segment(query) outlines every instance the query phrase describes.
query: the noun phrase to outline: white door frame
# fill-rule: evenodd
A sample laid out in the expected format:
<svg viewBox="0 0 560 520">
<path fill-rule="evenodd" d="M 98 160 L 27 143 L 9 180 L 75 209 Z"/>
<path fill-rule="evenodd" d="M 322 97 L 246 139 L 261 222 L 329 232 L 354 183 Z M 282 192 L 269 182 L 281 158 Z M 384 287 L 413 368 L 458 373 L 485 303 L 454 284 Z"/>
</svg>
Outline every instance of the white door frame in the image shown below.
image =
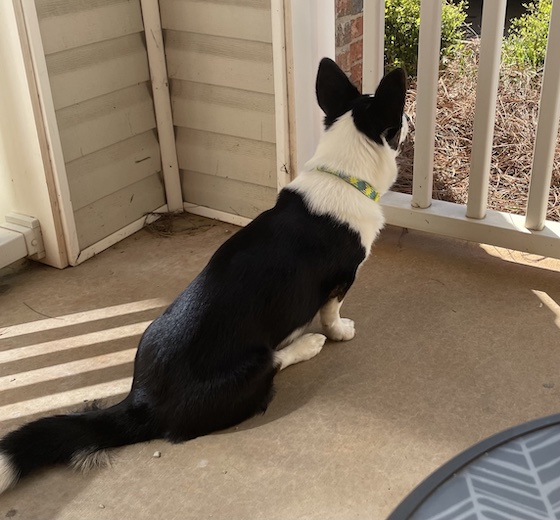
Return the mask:
<svg viewBox="0 0 560 520">
<path fill-rule="evenodd" d="M 36 8 L 34 0 L 13 0 L 14 9 L 18 20 L 21 43 L 27 65 L 27 73 L 30 93 L 34 101 L 34 108 L 37 130 L 42 147 L 46 181 L 49 190 L 54 196 L 52 202 L 53 214 L 60 223 L 66 256 L 66 264 L 75 265 L 80 252 L 65 165 L 47 68 L 46 60 L 39 25 Z"/>
<path fill-rule="evenodd" d="M 286 0 L 286 26 L 290 29 L 287 48 L 289 116 L 290 120 L 290 137 L 292 174 L 293 178 L 304 166 L 314 153 L 323 129 L 323 114 L 317 103 L 315 91 L 315 81 L 318 64 L 323 57 L 335 58 L 335 0 Z"/>
<path fill-rule="evenodd" d="M 0 264 L 5 265 L 8 260 L 21 256 L 30 256 L 34 254 L 29 246 L 44 241 L 45 253 L 35 254 L 34 258 L 41 258 L 44 263 L 60 268 L 68 266 L 68 254 L 60 210 L 60 200 L 55 184 L 54 167 L 51 151 L 53 144 L 45 130 L 44 109 L 37 85 L 38 72 L 33 61 L 33 47 L 29 36 L 33 29 L 29 27 L 24 14 L 30 3 L 23 0 L 3 1 L 0 9 L 2 37 L 1 50 L 3 63 L 9 72 L 5 79 L 1 93 L 4 115 L 2 133 L 6 152 L 1 167 L 3 196 L 0 223 L 4 228 L 3 235 L 9 234 L 23 222 L 30 223 L 34 233 L 40 234 L 26 246 L 27 251 L 20 247 L 18 254 L 9 248 L 22 239 L 4 242 Z M 42 239 L 39 230 L 39 224 L 42 231 Z M 2 224 L 4 217 L 8 223 Z"/>
</svg>

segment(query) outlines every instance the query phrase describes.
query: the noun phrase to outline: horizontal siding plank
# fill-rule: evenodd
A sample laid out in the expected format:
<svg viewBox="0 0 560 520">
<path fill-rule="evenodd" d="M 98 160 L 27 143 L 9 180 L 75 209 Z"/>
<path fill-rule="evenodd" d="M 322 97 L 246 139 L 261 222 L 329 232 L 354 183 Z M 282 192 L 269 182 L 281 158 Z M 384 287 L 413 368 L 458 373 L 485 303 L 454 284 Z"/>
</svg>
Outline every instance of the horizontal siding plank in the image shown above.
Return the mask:
<svg viewBox="0 0 560 520">
<path fill-rule="evenodd" d="M 177 80 L 171 80 L 171 93 L 174 123 L 178 126 L 258 140 L 275 143 L 275 126 L 274 99 L 273 95 L 183 81 Z"/>
<path fill-rule="evenodd" d="M 210 3 L 219 5 L 225 8 L 229 8 L 233 6 L 242 6 L 257 9 L 270 10 L 270 0 L 194 0 L 205 3 Z M 164 2 L 169 0 L 159 0 Z"/>
<path fill-rule="evenodd" d="M 106 7 L 121 3 L 128 3 L 132 0 L 35 0 L 38 18 L 41 20 L 45 18 L 67 15 L 91 9 Z"/>
<path fill-rule="evenodd" d="M 272 187 L 276 186 L 276 152 L 274 144 L 231 136 L 195 130 L 179 127 L 177 131 L 177 150 L 180 168 L 185 170 L 194 171 L 223 178 L 228 178 L 260 185 Z"/>
<path fill-rule="evenodd" d="M 150 83 L 143 83 L 64 108 L 57 112 L 57 118 L 62 144 L 65 161 L 70 162 L 78 158 L 97 151 L 111 145 L 147 131 L 156 127 Z"/>
<path fill-rule="evenodd" d="M 165 204 L 164 188 L 159 173 L 151 176 L 95 202 L 75 212 L 75 218 L 80 248 L 82 250 L 99 241 Z"/>
<path fill-rule="evenodd" d="M 262 212 L 272 207 L 275 203 L 277 195 L 276 189 L 214 176 L 191 171 L 181 170 L 181 178 L 184 201 L 212 208 L 232 214 L 249 218 L 253 218 Z"/>
<path fill-rule="evenodd" d="M 74 212 L 127 186 L 138 182 L 161 170 L 160 149 L 154 132 L 150 131 L 68 163 L 66 167 Z"/>
<path fill-rule="evenodd" d="M 62 13 L 56 16 L 48 16 L 40 19 L 40 26 L 44 49 L 46 55 L 94 43 L 112 39 L 136 33 L 143 31 L 143 20 L 139 0 L 130 1 L 104 2 L 100 5 L 95 1 L 87 3 L 82 10 L 73 10 L 69 13 Z M 66 5 L 73 3 L 66 1 Z"/>
<path fill-rule="evenodd" d="M 146 51 L 141 33 L 131 35 L 54 54 L 47 57 L 47 64 L 55 106 L 57 110 L 77 103 L 140 83 L 150 80 Z"/>
<path fill-rule="evenodd" d="M 255 41 L 272 43 L 270 3 L 267 10 L 248 6 L 231 4 L 226 6 L 218 2 L 208 2 L 181 0 L 165 0 L 160 3 L 163 28 L 181 31 Z"/>
<path fill-rule="evenodd" d="M 177 80 L 171 81 L 171 93 L 175 96 L 187 98 L 197 102 L 216 104 L 238 109 L 245 111 L 252 111 L 270 114 L 274 114 L 275 107 L 273 95 L 259 93 L 225 87 L 216 86 L 193 82 Z"/>
<path fill-rule="evenodd" d="M 165 34 L 168 71 L 170 78 L 222 86 L 271 94 L 274 94 L 272 54 L 272 45 L 267 43 L 247 41 L 236 39 L 167 30 Z"/>
<path fill-rule="evenodd" d="M 48 17 L 70 14 L 91 8 L 91 6 L 100 7 L 112 5 L 119 3 L 131 2 L 131 0 L 35 0 L 38 15 L 40 19 Z M 265 10 L 270 10 L 270 0 L 196 0 L 200 2 L 215 4 L 224 7 L 242 6 L 244 7 Z M 170 0 L 159 0 L 162 5 Z"/>
</svg>

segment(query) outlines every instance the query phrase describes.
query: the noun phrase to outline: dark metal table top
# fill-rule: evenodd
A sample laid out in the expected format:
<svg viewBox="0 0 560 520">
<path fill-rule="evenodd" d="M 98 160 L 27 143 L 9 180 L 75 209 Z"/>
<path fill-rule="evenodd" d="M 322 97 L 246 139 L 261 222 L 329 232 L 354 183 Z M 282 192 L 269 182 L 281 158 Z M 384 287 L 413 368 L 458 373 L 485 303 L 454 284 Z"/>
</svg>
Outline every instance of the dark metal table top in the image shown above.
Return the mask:
<svg viewBox="0 0 560 520">
<path fill-rule="evenodd" d="M 437 470 L 423 482 L 397 507 L 387 520 L 560 520 L 560 413 L 514 427 L 490 437 L 463 452 Z"/>
</svg>

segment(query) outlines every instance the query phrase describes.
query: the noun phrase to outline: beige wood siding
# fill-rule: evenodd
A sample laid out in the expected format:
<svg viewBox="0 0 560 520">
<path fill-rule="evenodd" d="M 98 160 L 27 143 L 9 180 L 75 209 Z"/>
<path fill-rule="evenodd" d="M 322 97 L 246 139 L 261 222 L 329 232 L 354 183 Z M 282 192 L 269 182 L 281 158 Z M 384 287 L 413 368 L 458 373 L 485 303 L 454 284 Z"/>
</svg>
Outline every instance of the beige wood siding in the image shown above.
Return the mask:
<svg viewBox="0 0 560 520">
<path fill-rule="evenodd" d="M 66 167 L 80 246 L 82 250 L 165 204 L 164 188 L 161 179 L 161 164 L 144 37 L 140 0 L 35 0 Z"/>
<path fill-rule="evenodd" d="M 274 204 L 277 191 L 274 100 L 270 0 L 160 0 L 175 129 L 184 201 L 251 218 Z"/>
</svg>

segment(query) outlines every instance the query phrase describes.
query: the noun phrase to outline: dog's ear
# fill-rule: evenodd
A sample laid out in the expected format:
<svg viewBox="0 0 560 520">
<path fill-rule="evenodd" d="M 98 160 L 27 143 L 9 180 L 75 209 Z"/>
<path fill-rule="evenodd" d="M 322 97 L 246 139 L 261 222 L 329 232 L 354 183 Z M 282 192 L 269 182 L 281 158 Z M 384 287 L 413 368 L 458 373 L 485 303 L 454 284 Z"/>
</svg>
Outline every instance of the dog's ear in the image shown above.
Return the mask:
<svg viewBox="0 0 560 520">
<path fill-rule="evenodd" d="M 381 109 L 377 111 L 378 125 L 379 130 L 386 131 L 393 129 L 397 129 L 401 127 L 404 110 L 407 87 L 407 80 L 405 71 L 401 68 L 397 68 L 386 75 L 381 81 L 375 93 L 376 106 Z"/>
<path fill-rule="evenodd" d="M 360 131 L 379 144 L 383 144 L 383 138 L 396 151 L 401 139 L 406 91 L 406 75 L 403 69 L 395 69 L 383 78 L 373 96 L 363 96 L 353 109 L 353 116 L 356 126 Z"/>
<path fill-rule="evenodd" d="M 323 58 L 320 63 L 317 76 L 316 85 L 316 91 L 318 103 L 326 116 L 325 121 L 327 125 L 332 123 L 351 108 L 351 102 L 358 97 L 360 97 L 360 93 L 356 87 L 352 84 L 346 75 L 338 66 L 334 61 L 328 58 Z"/>
</svg>

